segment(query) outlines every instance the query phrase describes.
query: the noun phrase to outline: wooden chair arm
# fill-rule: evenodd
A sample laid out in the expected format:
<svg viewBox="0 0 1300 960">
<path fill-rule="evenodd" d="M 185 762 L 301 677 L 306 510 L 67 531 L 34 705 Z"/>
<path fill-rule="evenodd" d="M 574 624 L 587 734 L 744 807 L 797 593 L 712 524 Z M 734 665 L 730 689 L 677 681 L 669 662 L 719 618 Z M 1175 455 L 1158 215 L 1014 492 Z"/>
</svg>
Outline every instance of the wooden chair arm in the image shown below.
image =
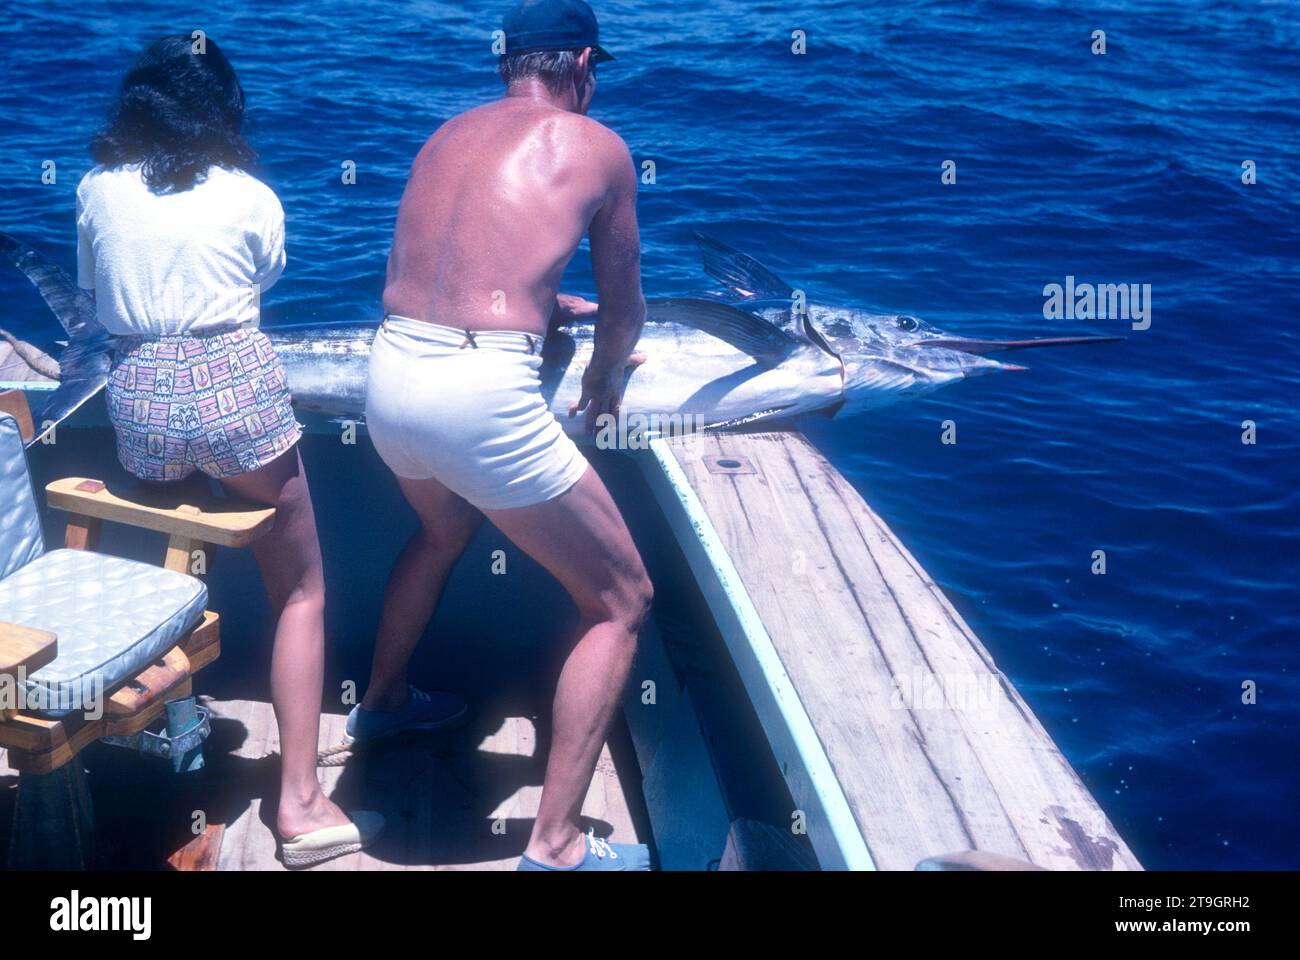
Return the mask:
<svg viewBox="0 0 1300 960">
<path fill-rule="evenodd" d="M 198 503 L 169 508 L 148 506 L 123 499 L 110 492 L 102 482 L 78 477 L 70 477 L 52 482 L 45 488 L 49 506 L 81 516 L 121 523 L 160 532 L 176 537 L 230 547 L 245 547 L 268 532 L 274 524 L 275 508 L 213 498 L 194 498 Z"/>
<path fill-rule="evenodd" d="M 29 674 L 53 661 L 57 655 L 57 639 L 54 633 L 0 621 L 0 722 L 7 721 L 17 713 L 16 688 L 18 670 L 22 667 Z"/>
<path fill-rule="evenodd" d="M 57 639 L 55 634 L 34 628 L 0 621 L 0 674 L 12 675 L 20 667 L 24 667 L 30 673 L 51 662 L 57 657 Z"/>
<path fill-rule="evenodd" d="M 18 425 L 21 438 L 25 444 L 32 440 L 35 434 L 35 428 L 29 405 L 25 394 L 19 390 L 0 391 L 0 412 L 7 413 L 14 417 Z"/>
</svg>

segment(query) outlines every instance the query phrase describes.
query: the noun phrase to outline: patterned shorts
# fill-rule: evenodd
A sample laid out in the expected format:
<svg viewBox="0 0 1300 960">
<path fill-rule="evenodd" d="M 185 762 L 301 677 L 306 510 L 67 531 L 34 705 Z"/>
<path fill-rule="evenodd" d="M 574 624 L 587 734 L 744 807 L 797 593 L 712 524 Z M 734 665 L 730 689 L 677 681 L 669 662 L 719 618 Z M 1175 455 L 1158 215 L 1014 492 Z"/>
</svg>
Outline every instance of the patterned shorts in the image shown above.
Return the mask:
<svg viewBox="0 0 1300 960">
<path fill-rule="evenodd" d="M 235 476 L 262 468 L 292 448 L 301 436 L 301 427 L 295 419 L 283 369 L 268 338 L 257 330 L 239 329 L 209 336 L 181 335 L 151 339 L 125 338 L 119 342 L 106 387 L 109 415 L 116 431 L 119 460 L 128 471 L 143 480 L 180 480 L 198 469 L 215 478 Z"/>
</svg>

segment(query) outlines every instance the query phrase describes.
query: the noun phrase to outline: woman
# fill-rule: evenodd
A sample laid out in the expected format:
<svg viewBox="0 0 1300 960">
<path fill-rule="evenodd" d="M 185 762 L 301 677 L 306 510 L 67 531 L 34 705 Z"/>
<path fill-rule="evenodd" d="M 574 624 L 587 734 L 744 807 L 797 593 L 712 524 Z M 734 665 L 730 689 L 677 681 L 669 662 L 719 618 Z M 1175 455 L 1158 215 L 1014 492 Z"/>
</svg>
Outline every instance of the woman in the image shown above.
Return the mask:
<svg viewBox="0 0 1300 960">
<path fill-rule="evenodd" d="M 98 320 L 121 340 L 106 389 L 121 464 L 135 476 L 152 481 L 178 481 L 197 469 L 217 479 L 233 495 L 276 507 L 276 526 L 253 547 L 277 621 L 270 682 L 281 742 L 281 788 L 276 824 L 285 866 L 304 867 L 369 845 L 383 827 L 382 816 L 361 810 L 350 818 L 322 793 L 316 770 L 323 663 L 324 588 L 320 550 L 307 480 L 297 448 L 301 427 L 295 420 L 283 370 L 267 337 L 259 331 L 259 295 L 276 281 L 285 265 L 283 212 L 275 193 L 249 173 L 255 156 L 241 133 L 245 97 L 233 69 L 213 39 L 180 35 L 161 38 L 144 51 L 127 74 L 106 126 L 89 145 L 96 164 L 77 187 L 79 284 L 95 294 Z"/>
</svg>

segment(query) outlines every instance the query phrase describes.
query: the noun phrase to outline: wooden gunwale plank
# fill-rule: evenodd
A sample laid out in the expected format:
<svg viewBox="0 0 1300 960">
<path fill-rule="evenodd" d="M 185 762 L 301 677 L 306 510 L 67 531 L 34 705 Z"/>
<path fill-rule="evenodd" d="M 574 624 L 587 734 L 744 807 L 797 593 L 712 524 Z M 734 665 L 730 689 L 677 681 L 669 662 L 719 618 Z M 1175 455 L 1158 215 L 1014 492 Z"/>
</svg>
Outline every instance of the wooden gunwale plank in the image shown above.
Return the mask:
<svg viewBox="0 0 1300 960">
<path fill-rule="evenodd" d="M 829 468 L 806 458 L 796 464 L 793 444 L 782 444 L 784 457 L 765 457 L 766 487 L 776 496 L 778 476 L 812 508 L 805 521 L 813 523 L 820 538 L 806 543 L 819 565 L 834 567 L 835 576 L 823 575 L 821 584 L 832 588 L 836 603 L 828 604 L 823 593 L 821 607 L 845 645 L 857 642 L 873 654 L 866 676 L 871 694 L 863 719 L 882 741 L 891 732 L 897 739 L 890 754 L 892 781 L 911 786 L 909 829 L 894 839 L 905 847 L 912 836 L 926 836 L 953 848 L 992 845 L 1008 855 L 1029 856 L 976 753 L 966 749 L 959 711 L 942 709 L 900 709 L 899 682 L 904 689 L 950 671 L 979 680 L 991 679 L 987 671 L 978 674 L 951 649 L 928 654 L 908 613 L 919 597 L 900 598 L 896 591 L 907 584 L 885 578 L 864 537 L 855 543 L 850 532 L 858 529 L 852 512 L 834 509 L 844 503 L 823 488 Z M 819 690 L 845 687 L 837 661 L 810 651 L 808 663 L 824 663 Z M 893 791 L 871 790 L 882 806 L 871 815 L 876 825 L 892 821 Z M 786 497 L 772 504 L 790 521 L 800 518 Z M 777 527 L 774 532 L 778 538 L 791 530 Z M 857 768 L 844 775 L 858 775 Z"/>
<path fill-rule="evenodd" d="M 667 441 L 666 446 L 686 476 L 727 553 L 806 710 L 872 854 L 881 868 L 911 869 L 919 859 L 952 850 L 983 849 L 1053 868 L 1140 868 L 1139 864 L 1025 703 L 939 589 L 863 499 L 800 434 L 701 434 Z M 977 695 L 971 703 L 932 702 L 929 693 L 958 682 Z M 728 473 L 717 464 L 733 460 L 742 467 Z"/>
<path fill-rule="evenodd" d="M 829 869 L 874 869 L 873 854 L 855 821 L 852 810 L 817 733 L 733 563 L 673 451 L 663 439 L 650 441 L 650 457 L 641 460 L 647 479 L 717 621 L 721 633 L 755 707 L 794 800 L 807 819 L 809 835 L 822 866 Z"/>
<path fill-rule="evenodd" d="M 944 720 L 943 730 L 960 751 L 973 757 L 979 766 L 981 786 L 989 789 L 1026 859 L 1038 859 L 1045 844 L 1057 838 L 1039 830 L 1037 838 L 1022 836 L 1023 824 L 1041 824 L 1043 809 L 1019 803 L 1053 797 L 1074 798 L 1075 816 L 1088 820 L 1089 832 L 1106 839 L 1116 833 L 1022 698 L 931 580 L 919 577 L 919 566 L 873 511 L 864 502 L 861 509 L 845 512 L 845 526 L 853 525 L 875 567 L 864 574 L 888 585 L 912 580 L 915 593 L 905 605 L 890 591 L 908 635 L 915 642 L 929 670 L 985 679 L 997 685 L 996 710 L 953 709 L 913 711 L 924 718 Z M 963 778 L 966 810 L 984 799 L 970 792 L 971 780 Z M 989 749 L 979 741 L 996 738 L 1000 749 Z M 842 504 L 848 499 L 843 488 L 834 493 Z M 842 488 L 848 485 L 835 473 L 834 484 Z M 870 519 L 873 529 L 864 531 L 861 522 Z M 993 846 L 988 836 L 981 836 L 982 846 Z M 1012 856 L 1012 849 L 999 847 L 998 851 Z M 1103 861 L 1087 865 L 1105 868 Z M 1057 827 L 1049 822 L 1052 835 Z M 996 715 L 1006 709 L 1006 717 Z"/>
</svg>

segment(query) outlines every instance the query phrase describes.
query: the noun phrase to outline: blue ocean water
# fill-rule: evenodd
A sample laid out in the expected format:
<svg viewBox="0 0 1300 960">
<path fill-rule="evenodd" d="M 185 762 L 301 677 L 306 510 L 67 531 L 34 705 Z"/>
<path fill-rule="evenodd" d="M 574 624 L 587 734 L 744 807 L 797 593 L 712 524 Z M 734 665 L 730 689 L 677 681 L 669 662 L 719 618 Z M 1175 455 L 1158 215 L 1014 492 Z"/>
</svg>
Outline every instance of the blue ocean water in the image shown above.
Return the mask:
<svg viewBox="0 0 1300 960">
<path fill-rule="evenodd" d="M 699 226 L 752 253 L 816 300 L 913 313 L 959 335 L 1013 337 L 1128 332 L 1125 343 L 1021 355 L 1030 372 L 982 379 L 865 417 L 808 424 L 809 433 L 887 519 L 969 620 L 1149 868 L 1275 868 L 1300 866 L 1300 695 L 1300 427 L 1295 413 L 1299 268 L 1300 17 L 1294 3 L 1179 2 L 1044 4 L 1015 0 L 762 3 L 596 1 L 604 38 L 619 60 L 601 70 L 593 115 L 624 135 L 637 162 L 654 160 L 657 180 L 640 191 L 646 293 L 654 297 L 706 290 L 689 232 Z M 225 5 L 220 14 L 182 3 L 9 1 L 0 28 L 0 229 L 17 233 L 72 267 L 74 187 L 87 164 L 85 146 L 132 54 L 158 34 L 200 26 L 224 46 L 248 90 L 251 137 L 287 212 L 290 268 L 263 305 L 266 324 L 374 318 L 403 175 L 422 142 L 441 121 L 497 92 L 489 46 L 500 5 L 310 0 Z M 1151 329 L 1133 332 L 1120 320 L 1043 320 L 1043 286 L 1070 276 L 1082 282 L 1152 284 Z M 0 270 L 1 325 L 33 337 L 50 334 L 48 313 L 23 278 Z M 580 253 L 564 287 L 594 296 L 589 264 Z M 340 164 L 356 161 L 357 184 L 341 184 Z M 942 421 L 957 423 L 957 444 L 940 443 Z M 1107 551 L 1107 574 L 1090 573 L 1095 549 Z M 806 31 L 807 53 L 791 53 L 791 31 Z M 956 161 L 957 183 L 940 183 L 943 161 Z M 1257 423 L 1258 443 L 1241 443 L 1244 420 Z M 1106 31 L 1106 54 L 1092 54 L 1093 30 Z M 57 183 L 41 183 L 44 161 L 56 163 Z M 1257 183 L 1241 183 L 1245 160 L 1255 161 Z M 1242 703 L 1243 682 L 1256 684 L 1257 703 Z"/>
</svg>

